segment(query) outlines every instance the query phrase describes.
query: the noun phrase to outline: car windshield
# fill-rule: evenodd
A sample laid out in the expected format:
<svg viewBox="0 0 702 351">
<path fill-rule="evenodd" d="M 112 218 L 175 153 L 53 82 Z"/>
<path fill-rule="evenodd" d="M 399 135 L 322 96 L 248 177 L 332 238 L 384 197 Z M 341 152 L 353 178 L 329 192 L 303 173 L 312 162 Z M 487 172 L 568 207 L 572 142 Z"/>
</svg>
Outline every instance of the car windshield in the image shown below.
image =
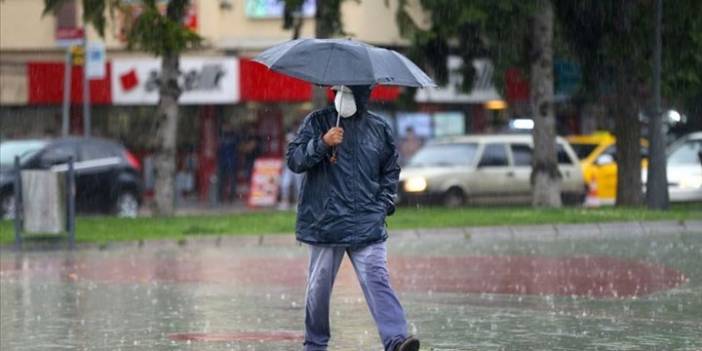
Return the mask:
<svg viewBox="0 0 702 351">
<path fill-rule="evenodd" d="M 20 156 L 20 163 L 29 158 L 47 144 L 47 142 L 38 140 L 26 140 L 22 141 L 9 141 L 0 143 L 0 166 L 5 167 L 13 166 L 15 156 Z"/>
<path fill-rule="evenodd" d="M 599 145 L 595 144 L 575 143 L 572 143 L 571 145 L 576 154 L 580 160 L 583 160 L 589 157 L 592 153 L 597 147 Z"/>
<path fill-rule="evenodd" d="M 668 158 L 668 165 L 699 165 L 701 161 L 699 159 L 698 153 L 702 151 L 702 140 L 692 140 L 681 144 L 671 152 Z"/>
<path fill-rule="evenodd" d="M 471 164 L 474 160 L 477 148 L 477 144 L 473 143 L 454 143 L 452 144 L 430 144 L 421 149 L 409 162 L 409 166 L 416 167 L 441 166 L 466 166 Z"/>
</svg>

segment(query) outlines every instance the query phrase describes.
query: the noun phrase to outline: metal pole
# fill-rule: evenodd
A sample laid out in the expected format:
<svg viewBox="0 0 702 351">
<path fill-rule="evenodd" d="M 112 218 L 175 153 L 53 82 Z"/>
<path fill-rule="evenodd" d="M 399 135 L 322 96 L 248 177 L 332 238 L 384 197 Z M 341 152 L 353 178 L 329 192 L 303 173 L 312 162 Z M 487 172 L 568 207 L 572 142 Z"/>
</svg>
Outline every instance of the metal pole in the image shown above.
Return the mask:
<svg viewBox="0 0 702 351">
<path fill-rule="evenodd" d="M 71 48 L 70 46 L 66 48 L 66 53 L 64 69 L 64 88 L 63 95 L 62 118 L 62 136 L 68 136 L 70 132 L 69 129 L 69 121 L 71 89 L 72 72 L 71 55 Z"/>
<path fill-rule="evenodd" d="M 21 249 L 22 242 L 21 233 L 22 225 L 21 210 L 22 204 L 21 181 L 21 177 L 20 160 L 19 156 L 15 156 L 14 163 L 15 178 L 14 181 L 14 219 L 15 241 L 15 247 L 17 250 Z"/>
<path fill-rule="evenodd" d="M 90 87 L 88 75 L 88 47 L 87 32 L 84 36 L 84 40 L 83 44 L 84 50 L 83 75 L 83 104 L 84 134 L 85 137 L 89 137 L 91 134 L 91 128 L 90 91 Z"/>
<path fill-rule="evenodd" d="M 72 249 L 75 247 L 75 181 L 74 160 L 71 155 L 68 162 L 67 183 L 68 184 L 66 192 L 67 192 L 68 210 L 68 222 L 69 248 Z"/>
<path fill-rule="evenodd" d="M 653 78 L 654 110 L 650 120 L 649 131 L 651 144 L 650 149 L 649 164 L 647 172 L 647 176 L 646 197 L 648 208 L 653 209 L 664 210 L 669 208 L 669 197 L 667 183 L 665 145 L 663 127 L 661 101 L 661 81 L 662 31 L 662 0 L 656 0 L 655 27 L 654 57 Z"/>
</svg>

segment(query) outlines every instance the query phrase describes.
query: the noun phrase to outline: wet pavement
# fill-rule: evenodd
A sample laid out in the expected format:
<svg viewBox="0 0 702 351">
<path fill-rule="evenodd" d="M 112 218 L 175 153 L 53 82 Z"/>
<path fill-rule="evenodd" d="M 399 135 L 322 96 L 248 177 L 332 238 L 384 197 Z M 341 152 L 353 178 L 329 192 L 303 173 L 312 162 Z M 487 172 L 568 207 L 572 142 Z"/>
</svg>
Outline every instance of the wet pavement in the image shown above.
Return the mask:
<svg viewBox="0 0 702 351">
<path fill-rule="evenodd" d="M 416 236 L 409 233 L 394 235 L 389 241 L 391 278 L 409 317 L 411 331 L 421 337 L 424 350 L 702 350 L 702 233 L 691 232 L 598 234 L 542 235 L 538 232 L 510 235 L 444 233 Z M 295 244 L 289 235 L 258 237 L 209 237 L 180 242 L 154 242 L 122 244 L 99 250 L 12 252 L 0 252 L 0 350 L 300 350 L 303 317 L 306 247 Z M 333 297 L 332 315 L 333 335 L 330 350 L 381 350 L 381 345 L 350 263 L 343 263 Z"/>
</svg>

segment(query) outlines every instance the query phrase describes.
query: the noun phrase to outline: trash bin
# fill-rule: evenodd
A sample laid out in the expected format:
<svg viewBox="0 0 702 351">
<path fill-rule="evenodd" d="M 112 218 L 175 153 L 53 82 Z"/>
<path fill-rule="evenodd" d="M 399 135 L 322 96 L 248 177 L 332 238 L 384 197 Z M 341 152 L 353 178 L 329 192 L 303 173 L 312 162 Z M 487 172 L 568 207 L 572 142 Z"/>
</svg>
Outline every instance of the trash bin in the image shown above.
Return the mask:
<svg viewBox="0 0 702 351">
<path fill-rule="evenodd" d="M 66 213 L 65 172 L 56 172 L 44 170 L 24 170 L 21 173 L 24 226 L 23 231 L 27 233 L 58 234 L 66 231 Z"/>
</svg>

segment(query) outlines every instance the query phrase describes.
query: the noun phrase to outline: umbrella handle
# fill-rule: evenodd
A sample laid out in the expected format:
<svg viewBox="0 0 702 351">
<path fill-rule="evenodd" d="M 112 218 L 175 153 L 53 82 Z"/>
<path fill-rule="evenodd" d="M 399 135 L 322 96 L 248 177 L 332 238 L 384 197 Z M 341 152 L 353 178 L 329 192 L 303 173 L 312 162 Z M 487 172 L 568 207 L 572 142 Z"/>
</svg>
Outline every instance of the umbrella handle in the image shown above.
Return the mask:
<svg viewBox="0 0 702 351">
<path fill-rule="evenodd" d="M 336 153 L 337 155 L 337 150 L 336 146 L 332 148 L 332 154 L 329 159 L 332 164 L 335 164 L 337 160 L 337 158 Z M 340 114 L 338 111 L 336 121 L 336 127 L 338 128 L 340 124 Z M 342 99 L 341 105 L 343 105 L 343 101 Z"/>
<path fill-rule="evenodd" d="M 332 154 L 329 159 L 332 164 L 335 164 L 337 160 L 336 151 L 336 147 L 334 147 L 332 151 Z"/>
</svg>

